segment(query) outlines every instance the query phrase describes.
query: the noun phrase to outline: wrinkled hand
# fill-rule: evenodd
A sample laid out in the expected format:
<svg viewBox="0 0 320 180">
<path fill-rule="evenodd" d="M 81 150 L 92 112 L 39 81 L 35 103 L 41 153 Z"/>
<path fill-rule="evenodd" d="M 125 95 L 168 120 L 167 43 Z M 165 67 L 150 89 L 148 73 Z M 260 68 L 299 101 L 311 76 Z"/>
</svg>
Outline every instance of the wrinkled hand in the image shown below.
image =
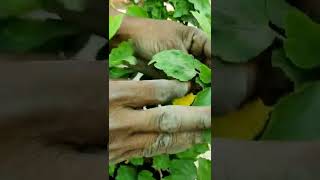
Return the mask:
<svg viewBox="0 0 320 180">
<path fill-rule="evenodd" d="M 110 81 L 109 84 L 110 89 L 109 96 L 109 161 L 116 163 L 137 156 L 141 156 L 148 157 L 163 153 L 174 153 L 182 151 L 194 144 L 203 142 L 201 134 L 203 129 L 211 128 L 211 107 L 202 107 L 172 106 L 170 105 L 143 110 L 142 106 L 162 104 L 171 100 L 174 98 L 183 96 L 187 93 L 190 87 L 188 83 L 181 83 L 177 81 L 163 80 L 152 80 L 148 81 Z"/>
<path fill-rule="evenodd" d="M 176 22 L 165 20 L 144 19 L 140 18 L 126 17 L 116 39 L 119 41 L 127 39 L 132 39 L 134 43 L 137 55 L 144 59 L 149 60 L 157 53 L 163 50 L 174 49 L 182 50 L 202 59 L 211 59 L 211 42 L 205 33 L 200 30 L 196 28 L 184 25 Z"/>
</svg>

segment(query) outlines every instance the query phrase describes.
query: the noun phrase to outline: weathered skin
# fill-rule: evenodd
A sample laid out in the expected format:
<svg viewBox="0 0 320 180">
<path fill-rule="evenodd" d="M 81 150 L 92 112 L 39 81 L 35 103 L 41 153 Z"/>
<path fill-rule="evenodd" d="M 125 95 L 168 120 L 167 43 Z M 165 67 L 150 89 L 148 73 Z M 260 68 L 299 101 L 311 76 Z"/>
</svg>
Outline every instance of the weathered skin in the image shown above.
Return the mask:
<svg viewBox="0 0 320 180">
<path fill-rule="evenodd" d="M 172 106 L 170 105 L 143 110 L 142 106 L 162 104 L 170 101 L 174 98 L 185 96 L 191 86 L 187 83 L 181 83 L 177 81 L 165 80 L 151 80 L 149 81 L 109 81 L 109 160 L 113 162 L 119 162 L 135 156 L 144 156 L 148 157 L 163 153 L 175 153 L 184 150 L 194 144 L 202 142 L 201 134 L 201 130 L 211 127 L 211 107 L 202 107 Z"/>
</svg>

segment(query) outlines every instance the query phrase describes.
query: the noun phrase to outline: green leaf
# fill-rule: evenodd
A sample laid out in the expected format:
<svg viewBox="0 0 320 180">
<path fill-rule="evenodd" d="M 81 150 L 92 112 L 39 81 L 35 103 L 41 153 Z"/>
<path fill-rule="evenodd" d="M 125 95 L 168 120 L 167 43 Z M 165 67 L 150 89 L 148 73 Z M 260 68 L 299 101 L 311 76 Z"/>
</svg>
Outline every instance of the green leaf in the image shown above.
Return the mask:
<svg viewBox="0 0 320 180">
<path fill-rule="evenodd" d="M 211 106 L 211 87 L 209 87 L 204 89 L 198 93 L 196 98 L 193 104 L 193 106 Z"/>
<path fill-rule="evenodd" d="M 109 16 L 109 40 L 111 40 L 115 34 L 116 34 L 122 23 L 124 16 L 123 14 L 119 14 L 121 15 Z"/>
<path fill-rule="evenodd" d="M 203 88 L 205 88 L 207 85 L 203 82 L 200 80 L 200 77 L 196 77 L 195 82 L 201 86 Z"/>
<path fill-rule="evenodd" d="M 205 16 L 210 17 L 211 17 L 211 5 L 209 0 L 189 0 L 189 2 L 193 3 L 196 10 L 200 11 L 199 12 L 204 14 Z"/>
<path fill-rule="evenodd" d="M 146 170 L 142 170 L 139 174 L 138 176 L 138 180 L 155 180 L 155 178 L 153 178 L 153 174 L 151 172 Z"/>
<path fill-rule="evenodd" d="M 136 63 L 136 58 L 133 56 L 134 52 L 132 41 L 122 41 L 117 48 L 113 48 L 110 54 L 109 55 L 109 67 L 116 67 L 123 64 L 124 63 L 128 63 L 131 65 L 135 65 Z"/>
<path fill-rule="evenodd" d="M 320 45 L 320 24 L 317 24 L 311 20 L 308 16 L 301 12 L 297 10 L 291 10 L 288 15 L 285 28 L 287 36 L 287 40 L 286 40 L 284 45 L 287 56 L 295 65 L 301 68 L 308 69 L 312 68 L 319 67 L 320 63 L 319 56 L 320 58 L 320 53 L 319 49 Z"/>
<path fill-rule="evenodd" d="M 262 137 L 263 140 L 320 140 L 320 113 L 319 109 L 320 105 L 320 82 L 318 81 L 311 83 L 305 85 L 295 92 L 281 99 L 275 106 L 272 112 L 270 121 L 265 132 Z"/>
<path fill-rule="evenodd" d="M 197 144 L 190 148 L 185 151 L 181 152 L 176 154 L 178 158 L 183 159 L 187 159 L 196 160 L 198 155 L 202 154 L 209 150 L 209 148 L 208 144 L 204 143 L 206 144 Z"/>
<path fill-rule="evenodd" d="M 136 180 L 137 178 L 137 173 L 135 168 L 123 165 L 121 165 L 117 172 L 117 175 L 115 179 L 118 180 Z"/>
<path fill-rule="evenodd" d="M 173 17 L 176 18 L 181 17 L 185 15 L 188 15 L 191 10 L 193 10 L 193 5 L 187 0 L 169 0 L 169 2 L 171 2 L 173 4 L 174 8 L 174 12 Z"/>
<path fill-rule="evenodd" d="M 207 84 L 211 83 L 211 69 L 207 66 L 204 64 L 200 64 L 199 68 L 197 69 L 200 71 L 199 76 L 200 80 L 204 83 Z"/>
<path fill-rule="evenodd" d="M 285 26 L 285 20 L 289 11 L 290 11 L 293 7 L 286 2 L 286 0 L 266 0 L 266 4 L 268 16 L 271 22 L 280 28 L 284 28 Z"/>
<path fill-rule="evenodd" d="M 170 176 L 166 177 L 166 179 L 173 180 L 194 180 L 197 176 L 197 170 L 193 160 L 187 160 L 175 159 L 171 161 L 169 169 L 170 173 L 171 173 Z"/>
<path fill-rule="evenodd" d="M 266 5 L 265 1 L 259 0 L 221 0 L 214 3 L 213 8 L 213 13 L 214 21 L 213 32 L 215 48 L 215 54 L 226 61 L 233 62 L 246 62 L 258 55 L 271 45 L 275 37 L 275 33 L 269 27 L 269 19 L 266 10 Z"/>
<path fill-rule="evenodd" d="M 181 81 L 188 81 L 195 77 L 197 73 L 195 69 L 196 67 L 196 61 L 193 57 L 193 56 L 187 54 L 182 51 L 178 50 L 165 50 L 153 56 L 152 61 L 149 62 L 149 64 L 155 63 L 154 66 L 158 69 L 163 70 L 168 76 L 172 77 Z"/>
<path fill-rule="evenodd" d="M 130 159 L 130 163 L 136 166 L 141 165 L 143 165 L 144 161 L 142 157 L 136 157 L 138 158 L 134 158 Z"/>
<path fill-rule="evenodd" d="M 109 176 L 114 176 L 115 169 L 115 165 L 113 164 L 109 164 L 108 168 Z"/>
<path fill-rule="evenodd" d="M 134 72 L 133 70 L 126 68 L 121 68 L 113 67 L 109 69 L 109 78 L 112 79 L 124 78 L 128 76 L 130 74 Z"/>
<path fill-rule="evenodd" d="M 3 18 L 20 15 L 24 13 L 29 12 L 33 10 L 40 9 L 41 7 L 41 0 L 1 0 L 0 3 L 1 4 L 0 9 L 0 19 Z"/>
<path fill-rule="evenodd" d="M 11 19 L 10 21 L 4 22 L 0 24 L 0 50 L 10 52 L 25 52 L 30 51 L 34 49 L 39 48 L 47 43 L 52 40 L 76 34 L 78 31 L 71 27 L 59 21 L 52 20 L 48 21 L 33 20 L 21 19 Z"/>
<path fill-rule="evenodd" d="M 148 13 L 141 7 L 136 5 L 132 5 L 127 8 L 127 13 L 125 13 L 129 16 L 139 17 L 148 18 Z"/>
<path fill-rule="evenodd" d="M 273 67 L 277 67 L 282 69 L 282 70 L 293 83 L 294 81 L 295 87 L 297 87 L 301 85 L 313 76 L 311 72 L 305 70 L 297 67 L 288 59 L 286 57 L 285 53 L 283 49 L 276 49 L 278 50 L 274 50 L 272 54 L 272 63 Z"/>
<path fill-rule="evenodd" d="M 170 162 L 169 155 L 165 154 L 161 155 L 155 156 L 153 158 L 153 164 L 152 166 L 156 169 L 162 169 L 164 170 L 169 168 L 170 164 Z"/>
<path fill-rule="evenodd" d="M 203 158 L 199 158 L 198 161 L 199 162 L 199 166 L 197 170 L 197 180 L 211 180 L 211 161 Z"/>
<path fill-rule="evenodd" d="M 211 38 L 211 20 L 206 17 L 203 13 L 199 13 L 194 11 L 191 11 L 192 15 L 196 18 L 202 30 L 206 33 L 209 38 Z"/>
<path fill-rule="evenodd" d="M 165 6 L 163 1 L 155 0 L 144 0 L 143 8 L 147 11 L 149 17 L 155 19 L 167 19 L 169 14 L 168 13 Z"/>
</svg>

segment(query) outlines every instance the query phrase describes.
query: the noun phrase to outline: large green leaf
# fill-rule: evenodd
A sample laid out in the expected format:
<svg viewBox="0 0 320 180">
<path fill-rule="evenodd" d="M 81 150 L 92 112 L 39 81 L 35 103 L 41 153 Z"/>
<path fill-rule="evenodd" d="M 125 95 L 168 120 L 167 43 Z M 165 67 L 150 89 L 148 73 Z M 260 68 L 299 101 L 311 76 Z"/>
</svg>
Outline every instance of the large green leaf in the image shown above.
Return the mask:
<svg viewBox="0 0 320 180">
<path fill-rule="evenodd" d="M 10 52 L 26 52 L 38 48 L 42 46 L 51 40 L 58 38 L 60 38 L 78 33 L 78 31 L 71 27 L 59 21 L 50 20 L 50 21 L 31 20 L 23 19 L 25 20 L 17 19 L 11 19 L 10 21 L 4 22 L 0 24 L 0 50 Z"/>
<path fill-rule="evenodd" d="M 187 54 L 179 50 L 165 50 L 153 56 L 152 60 L 149 64 L 155 63 L 154 66 L 158 69 L 163 70 L 168 76 L 172 77 L 181 81 L 188 81 L 195 77 L 197 73 L 195 69 L 196 67 L 196 61 L 193 57 L 193 56 Z"/>
<path fill-rule="evenodd" d="M 12 16 L 20 15 L 27 12 L 37 9 L 40 9 L 41 7 L 41 0 L 0 0 L 0 19 Z"/>
<path fill-rule="evenodd" d="M 138 175 L 138 180 L 155 180 L 155 178 L 153 178 L 153 174 L 149 171 L 145 170 L 142 170 Z"/>
<path fill-rule="evenodd" d="M 126 14 L 129 16 L 139 17 L 148 18 L 148 14 L 147 14 L 146 10 L 139 6 L 135 5 L 132 5 L 128 7 L 127 10 Z"/>
<path fill-rule="evenodd" d="M 169 170 L 171 174 L 165 178 L 163 179 L 168 180 L 194 180 L 197 176 L 197 170 L 193 160 L 189 160 L 175 159 L 176 160 L 172 160 L 170 164 Z"/>
<path fill-rule="evenodd" d="M 279 102 L 275 107 L 271 115 L 271 119 L 264 134 L 263 133 L 262 139 L 267 140 L 313 140 L 320 139 L 320 113 L 319 109 L 320 105 L 320 81 L 312 83 L 303 86 L 302 88 L 288 96 L 283 98 Z"/>
<path fill-rule="evenodd" d="M 215 45 L 214 52 L 215 55 L 221 57 L 223 60 L 231 62 L 246 62 L 259 54 L 267 48 L 273 42 L 275 35 L 273 31 L 268 27 L 269 19 L 266 10 L 266 4 L 264 0 L 220 0 L 214 2 L 213 9 L 213 14 L 214 20 L 213 33 Z"/>
<path fill-rule="evenodd" d="M 170 162 L 169 155 L 165 154 L 161 155 L 155 156 L 153 158 L 153 164 L 152 166 L 156 169 L 168 169 L 170 165 Z"/>
<path fill-rule="evenodd" d="M 122 41 L 117 48 L 113 48 L 110 54 L 109 55 L 109 67 L 116 67 L 125 63 L 132 65 L 135 65 L 136 63 L 136 58 L 133 56 L 134 52 L 132 41 Z"/>
<path fill-rule="evenodd" d="M 198 159 L 199 165 L 199 166 L 197 170 L 197 180 L 211 180 L 211 161 L 206 159 L 200 158 Z"/>
<path fill-rule="evenodd" d="M 285 30 L 286 28 L 287 39 L 284 45 L 286 52 L 288 58 L 296 65 L 301 68 L 307 69 L 311 68 L 320 67 L 320 59 L 319 61 L 320 53 L 319 49 L 320 45 L 320 24 L 317 24 L 311 20 L 308 16 L 301 12 L 297 10 L 291 10 L 288 15 Z"/>
<path fill-rule="evenodd" d="M 121 165 L 117 172 L 116 180 L 136 180 L 137 178 L 137 172 L 135 168 L 123 165 Z"/>
<path fill-rule="evenodd" d="M 121 15 L 109 16 L 109 40 L 111 40 L 115 34 L 116 34 L 122 23 L 124 15 L 123 14 L 119 14 Z"/>
</svg>

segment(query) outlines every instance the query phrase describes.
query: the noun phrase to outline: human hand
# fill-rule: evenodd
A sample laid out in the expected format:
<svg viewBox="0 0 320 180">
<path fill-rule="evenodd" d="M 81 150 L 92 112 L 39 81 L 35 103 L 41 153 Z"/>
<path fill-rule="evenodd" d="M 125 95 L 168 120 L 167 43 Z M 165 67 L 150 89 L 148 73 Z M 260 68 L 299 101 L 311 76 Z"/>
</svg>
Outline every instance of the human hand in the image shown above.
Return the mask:
<svg viewBox="0 0 320 180">
<path fill-rule="evenodd" d="M 165 20 L 159 20 L 149 19 L 130 17 L 125 17 L 122 25 L 117 35 L 114 40 L 115 42 L 112 44 L 116 44 L 124 40 L 128 39 L 132 39 L 135 47 L 135 51 L 138 56 L 146 60 L 150 60 L 152 56 L 161 51 L 171 49 L 176 49 L 184 51 L 191 54 L 200 59 L 211 59 L 211 40 L 207 37 L 205 33 L 200 30 L 196 28 L 184 25 L 176 22 Z"/>
<path fill-rule="evenodd" d="M 148 157 L 163 153 L 174 153 L 182 151 L 194 144 L 203 142 L 201 134 L 203 129 L 211 128 L 211 107 L 170 106 L 170 105 L 142 110 L 143 106 L 162 104 L 167 102 L 175 98 L 185 95 L 189 90 L 190 84 L 171 80 L 152 80 L 148 81 L 109 81 L 109 140 L 108 144 L 109 150 L 109 161 L 116 163 L 137 156 L 143 156 Z"/>
</svg>

